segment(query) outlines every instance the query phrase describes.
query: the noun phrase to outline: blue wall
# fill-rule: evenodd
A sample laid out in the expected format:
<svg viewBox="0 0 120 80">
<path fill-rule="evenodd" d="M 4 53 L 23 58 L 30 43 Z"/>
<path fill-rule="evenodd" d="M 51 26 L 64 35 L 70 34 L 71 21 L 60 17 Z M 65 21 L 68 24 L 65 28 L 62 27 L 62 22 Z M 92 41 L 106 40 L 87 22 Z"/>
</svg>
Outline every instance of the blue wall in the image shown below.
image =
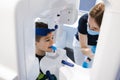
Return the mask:
<svg viewBox="0 0 120 80">
<path fill-rule="evenodd" d="M 97 0 L 80 0 L 80 3 L 79 10 L 88 11 L 95 5 L 96 1 Z"/>
</svg>

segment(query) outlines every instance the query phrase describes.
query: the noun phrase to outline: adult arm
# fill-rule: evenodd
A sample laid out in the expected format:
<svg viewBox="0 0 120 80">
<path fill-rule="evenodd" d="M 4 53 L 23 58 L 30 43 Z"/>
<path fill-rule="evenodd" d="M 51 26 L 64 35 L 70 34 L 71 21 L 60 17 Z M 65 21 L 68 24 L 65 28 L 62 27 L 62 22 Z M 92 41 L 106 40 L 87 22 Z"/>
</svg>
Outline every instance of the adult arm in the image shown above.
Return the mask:
<svg viewBox="0 0 120 80">
<path fill-rule="evenodd" d="M 94 55 L 93 54 L 90 47 L 87 45 L 87 39 L 88 41 L 87 36 L 88 35 L 84 34 L 78 33 L 79 35 L 80 47 L 81 45 L 80 49 L 81 47 L 81 52 L 85 55 L 91 58 L 92 59 Z"/>
</svg>

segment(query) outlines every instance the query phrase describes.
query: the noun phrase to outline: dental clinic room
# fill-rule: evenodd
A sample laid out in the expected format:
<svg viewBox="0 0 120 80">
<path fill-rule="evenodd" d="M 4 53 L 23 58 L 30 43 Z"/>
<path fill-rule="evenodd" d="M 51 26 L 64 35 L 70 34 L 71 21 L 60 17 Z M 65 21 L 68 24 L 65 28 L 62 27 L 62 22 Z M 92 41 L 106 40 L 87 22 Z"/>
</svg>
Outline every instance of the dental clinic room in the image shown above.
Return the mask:
<svg viewBox="0 0 120 80">
<path fill-rule="evenodd" d="M 120 26 L 119 28 L 120 22 L 120 0 L 50 0 L 1 0 L 0 3 L 0 26 L 1 24 L 0 35 L 1 38 L 0 43 L 0 80 L 120 80 L 120 35 L 119 37 L 120 31 Z"/>
</svg>

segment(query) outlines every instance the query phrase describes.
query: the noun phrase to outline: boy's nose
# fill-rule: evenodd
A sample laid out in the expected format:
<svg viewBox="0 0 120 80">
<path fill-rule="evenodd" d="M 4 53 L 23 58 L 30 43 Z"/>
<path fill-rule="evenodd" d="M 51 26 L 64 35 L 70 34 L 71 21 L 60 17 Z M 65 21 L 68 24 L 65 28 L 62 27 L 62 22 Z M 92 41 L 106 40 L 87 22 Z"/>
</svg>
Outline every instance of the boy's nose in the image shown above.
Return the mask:
<svg viewBox="0 0 120 80">
<path fill-rule="evenodd" d="M 50 44 L 52 44 L 50 45 L 54 44 L 54 40 L 51 40 Z"/>
</svg>

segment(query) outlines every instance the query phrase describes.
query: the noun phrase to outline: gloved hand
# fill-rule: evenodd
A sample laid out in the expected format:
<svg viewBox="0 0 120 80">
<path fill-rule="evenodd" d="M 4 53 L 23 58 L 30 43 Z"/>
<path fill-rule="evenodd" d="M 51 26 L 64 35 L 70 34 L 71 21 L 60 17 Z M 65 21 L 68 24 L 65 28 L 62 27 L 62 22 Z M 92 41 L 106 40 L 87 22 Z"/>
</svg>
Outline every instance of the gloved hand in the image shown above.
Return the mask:
<svg viewBox="0 0 120 80">
<path fill-rule="evenodd" d="M 89 62 L 84 61 L 82 64 L 82 67 L 85 68 L 89 68 Z"/>
<path fill-rule="evenodd" d="M 91 58 L 87 57 L 86 57 L 84 62 L 82 63 L 82 67 L 87 68 L 91 67 L 90 66 L 89 64 L 91 60 Z"/>
<path fill-rule="evenodd" d="M 97 46 L 92 46 L 91 49 L 91 50 L 95 55 L 96 47 Z"/>
</svg>

